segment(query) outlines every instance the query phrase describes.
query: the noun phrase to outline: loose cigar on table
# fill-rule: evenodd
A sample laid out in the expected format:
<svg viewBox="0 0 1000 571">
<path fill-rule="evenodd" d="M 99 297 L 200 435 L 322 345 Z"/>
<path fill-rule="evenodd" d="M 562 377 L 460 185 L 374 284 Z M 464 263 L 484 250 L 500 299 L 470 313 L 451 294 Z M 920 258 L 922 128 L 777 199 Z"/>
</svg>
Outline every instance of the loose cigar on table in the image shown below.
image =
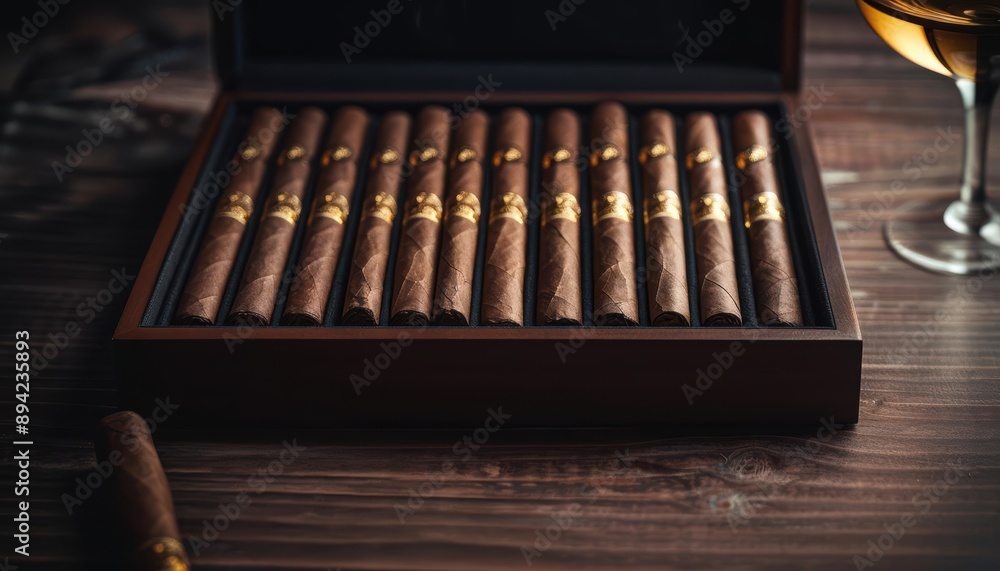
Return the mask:
<svg viewBox="0 0 1000 571">
<path fill-rule="evenodd" d="M 438 264 L 433 313 L 435 325 L 469 325 L 472 305 L 472 288 L 477 247 L 483 180 L 483 162 L 486 152 L 489 118 L 485 112 L 477 110 L 465 117 L 455 133 L 453 140 L 448 178 L 448 197 L 445 208 L 440 258 Z"/>
<path fill-rule="evenodd" d="M 758 321 L 764 326 L 797 326 L 802 324 L 802 318 L 795 270 L 786 230 L 780 189 L 769 143 L 772 137 L 770 122 L 766 114 L 759 111 L 745 111 L 733 117 L 733 142 L 748 234 L 752 276 Z"/>
<path fill-rule="evenodd" d="M 432 311 L 438 256 L 440 250 L 441 226 L 447 167 L 446 162 L 450 137 L 450 114 L 446 108 L 438 106 L 427 106 L 420 111 L 416 118 L 413 137 L 414 144 L 409 157 L 410 173 L 407 180 L 407 194 L 394 275 L 394 283 L 389 325 L 428 325 Z"/>
<path fill-rule="evenodd" d="M 694 248 L 698 273 L 699 300 L 702 324 L 706 326 L 738 326 L 742 324 L 732 234 L 730 224 L 730 208 L 727 197 L 726 179 L 721 157 L 721 143 L 715 116 L 709 113 L 690 113 L 686 119 L 686 164 L 691 192 L 691 218 L 694 231 Z"/>
<path fill-rule="evenodd" d="M 269 324 L 281 286 L 291 247 L 302 209 L 302 202 L 310 174 L 312 158 L 316 155 L 327 114 L 318 108 L 308 107 L 301 110 L 290 126 L 283 150 L 278 155 L 277 166 L 263 215 L 230 312 L 227 322 L 234 325 L 265 326 Z"/>
<path fill-rule="evenodd" d="M 521 108 L 509 108 L 502 112 L 496 123 L 494 143 L 492 196 L 486 246 L 481 316 L 482 324 L 520 326 L 524 320 L 523 295 L 526 254 L 528 211 L 528 158 L 530 153 L 531 119 L 529 114 Z"/>
<path fill-rule="evenodd" d="M 101 435 L 94 441 L 98 460 L 113 467 L 110 478 L 122 524 L 121 528 L 127 534 L 132 553 L 131 569 L 142 571 L 187 571 L 190 564 L 182 544 L 173 506 L 170 488 L 152 440 L 149 428 L 145 420 L 134 412 L 122 411 L 106 416 L 101 422 Z"/>
<path fill-rule="evenodd" d="M 662 110 L 651 110 L 641 118 L 640 137 L 641 150 L 639 159 L 643 173 L 646 265 L 648 297 L 651 321 L 654 326 L 690 326 L 690 313 L 681 200 L 678 186 L 679 177 L 675 149 L 675 122 L 672 114 Z"/>
<path fill-rule="evenodd" d="M 385 278 L 391 246 L 392 226 L 396 216 L 404 157 L 411 120 L 409 114 L 399 111 L 386 113 L 377 132 L 366 188 L 364 203 L 349 278 L 342 321 L 343 325 L 364 325 L 373 326 L 379 324 Z"/>
<path fill-rule="evenodd" d="M 539 273 L 538 277 L 536 322 L 541 325 L 581 325 L 583 319 L 580 244 L 580 180 L 577 162 L 581 131 L 579 120 L 575 113 L 568 109 L 556 109 L 548 115 L 545 122 L 544 151 L 542 162 L 541 200 L 542 216 L 539 243 Z"/>
<path fill-rule="evenodd" d="M 590 157 L 590 188 L 593 201 L 594 247 L 594 320 L 597 325 L 616 326 L 637 326 L 639 321 L 633 218 L 632 191 L 628 160 L 629 132 L 628 116 L 624 106 L 614 102 L 606 102 L 595 108 L 591 115 L 590 140 L 596 142 Z"/>
<path fill-rule="evenodd" d="M 284 325 L 319 325 L 323 320 L 345 236 L 345 228 L 358 179 L 358 169 L 370 120 L 369 115 L 360 107 L 344 106 L 334 114 L 323 154 L 308 227 L 304 236 L 302 249 L 282 319 Z"/>
<path fill-rule="evenodd" d="M 230 183 L 221 190 L 216 209 L 194 263 L 174 317 L 175 322 L 184 325 L 210 325 L 215 323 L 230 274 L 233 268 L 239 247 L 261 191 L 262 180 L 280 134 L 287 122 L 283 113 L 273 108 L 259 108 L 253 114 L 245 136 L 238 146 L 234 157 L 227 166 L 227 172 L 232 173 Z"/>
</svg>

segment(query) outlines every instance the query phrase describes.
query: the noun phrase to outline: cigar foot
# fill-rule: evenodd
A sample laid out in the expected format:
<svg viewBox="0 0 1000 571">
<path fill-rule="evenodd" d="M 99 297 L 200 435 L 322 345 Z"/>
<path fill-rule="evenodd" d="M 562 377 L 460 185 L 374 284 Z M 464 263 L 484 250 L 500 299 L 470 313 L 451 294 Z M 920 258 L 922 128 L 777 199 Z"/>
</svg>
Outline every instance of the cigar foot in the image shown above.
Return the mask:
<svg viewBox="0 0 1000 571">
<path fill-rule="evenodd" d="M 578 320 L 570 318 L 558 318 L 560 319 L 550 320 L 545 322 L 544 325 L 549 326 L 580 326 L 581 322 Z"/>
<path fill-rule="evenodd" d="M 711 316 L 705 321 L 704 326 L 709 327 L 738 327 L 742 325 L 741 317 L 731 314 L 724 313 Z"/>
<path fill-rule="evenodd" d="M 664 312 L 656 317 L 653 321 L 653 326 L 676 327 L 687 327 L 690 325 L 688 319 L 679 313 L 675 312 Z"/>
<path fill-rule="evenodd" d="M 375 319 L 374 314 L 371 310 L 361 307 L 357 307 L 350 309 L 344 313 L 341 324 L 345 325 L 356 326 L 374 326 L 379 325 Z"/>
<path fill-rule="evenodd" d="M 456 310 L 447 310 L 437 315 L 434 320 L 434 325 L 445 326 L 468 326 L 469 322 L 465 315 Z"/>
<path fill-rule="evenodd" d="M 199 326 L 214 325 L 213 321 L 204 318 L 200 316 L 184 316 L 175 318 L 175 322 L 177 325 L 194 326 Z"/>
<path fill-rule="evenodd" d="M 227 320 L 227 325 L 240 326 L 252 326 L 261 327 L 269 325 L 269 319 L 259 314 L 248 312 L 240 312 L 231 314 Z"/>
<path fill-rule="evenodd" d="M 605 326 L 637 326 L 638 324 L 636 321 L 620 313 L 610 313 L 605 315 L 600 325 Z"/>
<path fill-rule="evenodd" d="M 429 325 L 429 319 L 425 313 L 417 311 L 405 310 L 397 313 L 390 318 L 389 324 L 393 326 L 425 326 Z"/>
<path fill-rule="evenodd" d="M 280 324 L 287 326 L 317 326 L 322 322 L 313 315 L 303 313 L 291 313 L 283 316 Z"/>
<path fill-rule="evenodd" d="M 504 320 L 501 319 L 497 320 L 485 320 L 482 324 L 489 326 L 512 327 L 520 327 L 522 324 L 518 322 L 509 320 Z"/>
</svg>

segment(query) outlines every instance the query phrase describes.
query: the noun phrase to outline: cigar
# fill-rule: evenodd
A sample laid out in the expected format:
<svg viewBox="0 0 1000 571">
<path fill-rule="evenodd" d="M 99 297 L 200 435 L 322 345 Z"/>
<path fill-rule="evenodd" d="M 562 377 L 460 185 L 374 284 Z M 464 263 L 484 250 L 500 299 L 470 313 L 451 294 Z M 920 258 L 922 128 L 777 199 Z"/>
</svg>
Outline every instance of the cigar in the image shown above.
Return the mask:
<svg viewBox="0 0 1000 571">
<path fill-rule="evenodd" d="M 606 102 L 595 108 L 591 116 L 590 138 L 593 146 L 590 159 L 590 184 L 593 201 L 594 247 L 594 318 L 597 325 L 620 326 L 636 326 L 639 322 L 633 225 L 632 191 L 629 170 L 628 149 L 629 143 L 628 116 L 624 106 L 614 102 Z"/>
<path fill-rule="evenodd" d="M 448 110 L 439 106 L 429 106 L 422 109 L 416 119 L 413 148 L 410 154 L 409 165 L 411 169 L 407 182 L 407 198 L 394 275 L 394 285 L 389 325 L 427 325 L 431 314 L 440 241 L 440 235 L 446 174 L 446 163 L 450 134 L 450 116 Z"/>
<path fill-rule="evenodd" d="M 786 231 L 778 181 L 770 150 L 771 130 L 768 117 L 760 111 L 746 111 L 736 115 L 733 120 L 733 133 L 734 153 L 744 207 L 745 225 L 748 230 L 752 277 L 755 295 L 757 316 L 760 323 L 767 326 L 797 326 L 802 324 L 802 319 L 794 265 Z"/>
<path fill-rule="evenodd" d="M 205 236 L 199 253 L 194 263 L 175 315 L 175 322 L 184 325 L 210 325 L 215 323 L 229 277 L 234 265 L 237 252 L 261 190 L 261 182 L 281 131 L 285 126 L 286 120 L 281 112 L 273 108 L 259 108 L 253 114 L 245 136 L 227 170 L 234 173 L 228 186 L 222 190 L 216 211 Z"/>
<path fill-rule="evenodd" d="M 100 461 L 114 467 L 110 478 L 115 491 L 116 501 L 124 532 L 128 535 L 129 544 L 133 547 L 131 569 L 142 571 L 188 571 L 190 564 L 182 544 L 173 506 L 170 488 L 151 438 L 150 430 L 144 419 L 131 411 L 120 411 L 101 420 L 101 436 L 95 440 L 96 455 Z"/>
<path fill-rule="evenodd" d="M 536 323 L 546 325 L 581 325 L 583 320 L 580 248 L 580 221 L 581 209 L 579 205 L 580 185 L 577 161 L 580 138 L 580 123 L 575 113 L 567 109 L 558 109 L 551 112 L 546 119 L 544 141 L 545 154 L 542 160 L 541 204 L 542 214 L 539 250 L 539 273 L 538 277 Z"/>
<path fill-rule="evenodd" d="M 438 265 L 433 314 L 435 325 L 469 325 L 472 302 L 472 287 L 478 239 L 478 228 L 481 211 L 481 194 L 483 182 L 483 158 L 486 154 L 487 134 L 489 120 L 487 114 L 477 110 L 465 117 L 456 132 L 453 140 L 448 179 L 448 198 L 445 209 L 441 251 Z"/>
<path fill-rule="evenodd" d="M 647 280 L 648 299 L 651 321 L 654 326 L 690 326 L 690 315 L 681 202 L 678 183 L 678 169 L 675 153 L 675 125 L 673 115 L 663 110 L 652 110 L 645 114 L 641 121 L 640 143 L 642 147 L 639 158 L 643 173 L 645 232 L 646 230 Z"/>
<path fill-rule="evenodd" d="M 392 226 L 397 212 L 397 205 L 407 137 L 410 124 L 410 115 L 400 111 L 392 111 L 384 116 L 377 135 L 366 186 L 365 199 L 348 284 L 342 323 L 346 325 L 364 325 L 373 326 L 379 323 L 386 271 L 389 257 Z"/>
<path fill-rule="evenodd" d="M 527 237 L 528 159 L 530 151 L 531 119 L 528 113 L 520 108 L 508 108 L 498 117 L 494 144 L 492 196 L 486 246 L 481 321 L 487 325 L 519 326 L 523 324 L 523 295 Z"/>
<path fill-rule="evenodd" d="M 698 275 L 699 297 L 702 324 L 706 326 L 738 326 L 742 323 L 732 237 L 729 220 L 730 215 L 725 176 L 721 159 L 721 145 L 716 120 L 712 114 L 703 112 L 689 114 L 686 119 L 686 163 L 691 191 L 691 218 L 694 231 L 694 248 Z"/>
<path fill-rule="evenodd" d="M 283 325 L 319 325 L 323 319 L 345 235 L 345 228 L 357 181 L 359 163 L 370 118 L 364 110 L 355 106 L 344 106 L 335 113 L 323 155 L 308 227 L 304 238 L 296 276 L 293 280 L 282 320 Z"/>
<path fill-rule="evenodd" d="M 231 325 L 264 326 L 269 324 L 280 288 L 292 243 L 302 209 L 302 201 L 309 177 L 311 166 L 327 116 L 317 108 L 309 107 L 302 110 L 291 124 L 284 148 L 278 155 L 277 168 L 262 218 L 227 321 Z"/>
</svg>

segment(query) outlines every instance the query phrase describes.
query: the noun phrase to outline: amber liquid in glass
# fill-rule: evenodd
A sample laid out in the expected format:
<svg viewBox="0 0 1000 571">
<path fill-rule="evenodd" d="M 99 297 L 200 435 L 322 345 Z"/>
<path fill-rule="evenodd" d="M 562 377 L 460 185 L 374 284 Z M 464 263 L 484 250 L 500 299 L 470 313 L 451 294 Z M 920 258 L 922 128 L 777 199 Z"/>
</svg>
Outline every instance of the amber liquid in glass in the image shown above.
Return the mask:
<svg viewBox="0 0 1000 571">
<path fill-rule="evenodd" d="M 1000 0 L 965 2 L 949 0 L 856 0 L 860 10 L 874 31 L 899 54 L 918 65 L 954 79 L 962 99 L 965 125 L 961 183 L 958 200 L 933 202 L 918 208 L 907 207 L 884 225 L 884 232 L 888 246 L 901 257 L 919 267 L 942 273 L 968 275 L 988 269 L 1000 268 L 1000 209 L 990 206 L 986 190 L 986 170 L 991 109 L 1000 85 Z"/>
<path fill-rule="evenodd" d="M 857 0 L 860 10 L 874 31 L 893 49 L 916 64 L 946 76 L 980 82 L 999 79 L 990 75 L 1000 70 L 1000 2 L 958 2 L 946 0 Z"/>
</svg>

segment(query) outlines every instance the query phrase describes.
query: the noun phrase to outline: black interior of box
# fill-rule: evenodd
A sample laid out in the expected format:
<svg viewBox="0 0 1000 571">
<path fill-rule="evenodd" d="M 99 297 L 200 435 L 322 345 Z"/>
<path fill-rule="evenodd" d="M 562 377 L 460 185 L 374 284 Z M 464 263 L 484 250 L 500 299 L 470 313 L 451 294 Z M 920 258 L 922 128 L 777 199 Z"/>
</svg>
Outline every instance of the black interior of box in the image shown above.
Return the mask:
<svg viewBox="0 0 1000 571">
<path fill-rule="evenodd" d="M 251 112 L 259 105 L 285 106 L 279 101 L 234 102 L 227 111 L 209 152 L 192 195 L 210 193 L 197 202 L 207 201 L 209 205 L 182 220 L 166 255 L 141 323 L 142 326 L 170 326 L 177 304 L 213 213 L 218 192 L 212 191 L 210 174 L 224 171 L 248 125 Z M 833 316 L 792 136 L 790 131 L 776 134 L 775 157 L 801 299 L 804 328 L 834 328 Z M 729 177 L 729 199 L 744 328 L 758 328 L 751 278 L 747 237 L 730 141 L 730 116 L 749 107 L 735 105 L 671 105 L 662 107 L 674 113 L 678 124 L 677 142 L 684 142 L 683 117 L 687 112 L 708 110 L 717 114 L 723 142 L 724 161 Z M 650 320 L 644 279 L 644 232 L 641 208 L 643 201 L 642 177 L 638 157 L 638 119 L 650 106 L 630 104 L 632 199 L 637 208 L 635 236 L 640 316 L 640 326 L 649 327 Z M 588 172 L 581 169 L 581 252 L 585 325 L 592 325 L 593 293 L 590 198 Z M 353 214 L 348 218 L 345 239 L 323 326 L 338 326 L 343 307 L 346 285 L 360 216 Z M 539 216 L 529 217 L 527 264 L 525 275 L 525 327 L 535 327 L 535 284 L 538 262 Z M 534 119 L 530 164 L 530 204 L 538 204 L 544 116 L 556 106 L 524 104 Z M 247 227 L 219 314 L 223 323 L 236 292 L 263 209 L 257 208 Z M 338 105 L 352 103 L 367 108 L 373 119 L 360 165 L 367 165 L 380 115 L 392 109 L 402 109 L 414 114 L 429 101 L 393 106 L 356 101 L 335 104 L 315 102 L 332 116 Z M 692 327 L 700 327 L 692 227 L 685 207 L 684 226 Z M 488 216 L 481 217 L 470 326 L 479 327 L 483 268 Z M 299 224 L 270 327 L 278 328 L 306 225 Z M 395 217 L 393 241 L 385 283 L 380 327 L 388 324 L 397 242 L 403 216 Z M 350 212 L 361 213 L 367 172 L 361 167 Z M 304 198 L 301 220 L 308 220 L 320 153 L 317 153 L 311 180 Z M 787 116 L 787 110 L 780 104 L 755 107 L 767 113 L 775 123 Z M 587 142 L 589 107 L 571 106 L 580 115 L 585 146 Z M 490 171 L 487 167 L 481 203 L 488 206 L 491 196 Z M 682 205 L 690 202 L 685 169 L 680 168 Z M 503 107 L 486 105 L 482 106 L 494 120 Z M 274 168 L 273 159 L 263 182 L 267 190 Z M 676 153 L 681 162 L 686 151 L 678 147 Z M 435 102 L 451 108 L 454 102 Z M 399 196 L 405 197 L 405 180 Z"/>
<path fill-rule="evenodd" d="M 787 21 L 798 16 L 799 0 L 731 0 L 602 2 L 575 0 L 510 0 L 501 3 L 470 0 L 397 0 L 305 1 L 245 0 L 216 10 L 214 42 L 216 69 L 226 89 L 247 91 L 374 90 L 471 90 L 479 75 L 492 75 L 507 91 L 582 90 L 632 90 L 775 91 L 789 85 L 788 54 L 796 55 L 800 45 L 793 37 L 801 24 Z"/>
</svg>

